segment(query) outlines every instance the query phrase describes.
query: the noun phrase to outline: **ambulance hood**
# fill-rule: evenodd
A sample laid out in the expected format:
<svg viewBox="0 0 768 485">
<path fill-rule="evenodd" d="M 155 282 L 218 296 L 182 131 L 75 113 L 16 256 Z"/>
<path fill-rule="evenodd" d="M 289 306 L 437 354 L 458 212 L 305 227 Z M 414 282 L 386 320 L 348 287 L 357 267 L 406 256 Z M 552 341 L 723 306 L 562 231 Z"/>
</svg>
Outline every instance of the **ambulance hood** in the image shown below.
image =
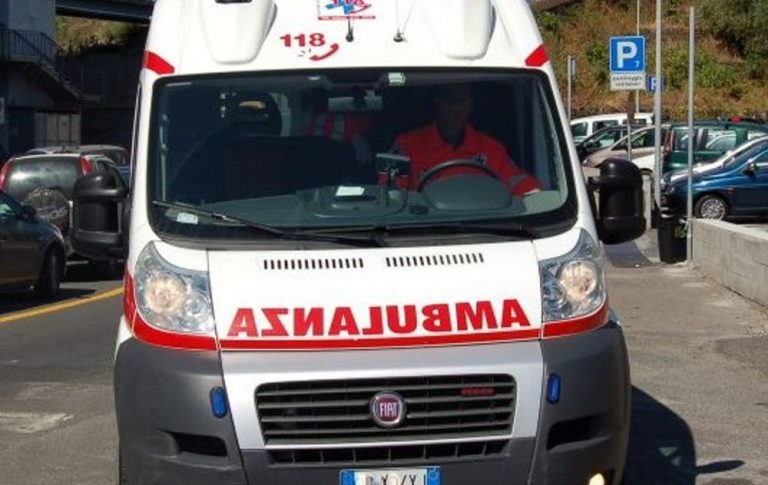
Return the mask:
<svg viewBox="0 0 768 485">
<path fill-rule="evenodd" d="M 533 244 L 527 241 L 491 244 L 413 248 L 390 248 L 340 251 L 320 250 L 284 252 L 209 251 L 208 262 L 211 294 L 221 350 L 304 350 L 418 347 L 532 339 L 539 338 L 541 327 L 541 298 L 539 269 Z"/>
</svg>

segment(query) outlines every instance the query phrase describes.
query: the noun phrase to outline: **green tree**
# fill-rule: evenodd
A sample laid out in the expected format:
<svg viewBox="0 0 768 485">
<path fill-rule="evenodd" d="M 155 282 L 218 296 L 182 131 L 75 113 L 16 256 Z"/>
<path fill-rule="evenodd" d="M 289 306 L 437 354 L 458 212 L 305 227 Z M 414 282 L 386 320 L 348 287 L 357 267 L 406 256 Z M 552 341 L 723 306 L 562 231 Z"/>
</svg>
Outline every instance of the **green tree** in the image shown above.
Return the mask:
<svg viewBox="0 0 768 485">
<path fill-rule="evenodd" d="M 700 14 L 705 27 L 713 36 L 726 45 L 726 47 L 746 60 L 750 75 L 754 78 L 763 77 L 768 71 L 768 33 L 764 24 L 768 16 L 768 0 L 703 0 Z"/>
</svg>

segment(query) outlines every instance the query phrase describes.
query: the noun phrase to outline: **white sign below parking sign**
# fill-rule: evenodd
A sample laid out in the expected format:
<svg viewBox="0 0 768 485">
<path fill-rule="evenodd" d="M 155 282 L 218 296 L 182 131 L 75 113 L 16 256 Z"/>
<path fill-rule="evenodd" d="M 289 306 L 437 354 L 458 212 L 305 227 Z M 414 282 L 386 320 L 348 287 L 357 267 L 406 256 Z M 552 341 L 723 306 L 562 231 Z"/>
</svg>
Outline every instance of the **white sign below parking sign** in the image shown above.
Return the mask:
<svg viewBox="0 0 768 485">
<path fill-rule="evenodd" d="M 646 87 L 646 76 L 644 72 L 638 73 L 615 73 L 611 74 L 611 91 L 622 90 L 644 90 Z"/>
</svg>

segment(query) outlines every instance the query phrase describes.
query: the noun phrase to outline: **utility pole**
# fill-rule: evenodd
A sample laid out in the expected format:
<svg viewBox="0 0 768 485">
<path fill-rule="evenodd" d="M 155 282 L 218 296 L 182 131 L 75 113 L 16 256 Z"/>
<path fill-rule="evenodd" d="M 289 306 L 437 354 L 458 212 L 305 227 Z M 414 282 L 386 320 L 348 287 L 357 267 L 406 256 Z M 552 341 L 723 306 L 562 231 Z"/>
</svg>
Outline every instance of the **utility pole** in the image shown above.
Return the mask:
<svg viewBox="0 0 768 485">
<path fill-rule="evenodd" d="M 636 35 L 640 37 L 640 18 L 641 0 L 636 0 Z M 635 113 L 640 113 L 640 105 L 639 90 L 635 90 Z"/>
<path fill-rule="evenodd" d="M 692 235 L 693 203 L 692 188 L 693 166 L 694 134 L 693 128 L 694 118 L 695 71 L 695 6 L 690 6 L 689 31 L 689 77 L 688 100 L 688 148 L 687 213 L 686 225 L 687 229 L 687 262 L 692 263 L 692 246 L 693 242 Z"/>
<path fill-rule="evenodd" d="M 660 211 L 660 183 L 663 165 L 661 149 L 661 126 L 662 122 L 661 105 L 661 95 L 663 82 L 662 73 L 662 14 L 661 0 L 656 0 L 656 39 L 655 56 L 656 62 L 656 88 L 654 94 L 654 112 L 655 134 L 655 145 L 654 196 L 656 207 Z"/>
<path fill-rule="evenodd" d="M 569 123 L 572 117 L 572 102 L 573 80 L 575 76 L 576 66 L 576 61 L 575 56 L 569 55 L 567 57 L 567 116 Z"/>
</svg>

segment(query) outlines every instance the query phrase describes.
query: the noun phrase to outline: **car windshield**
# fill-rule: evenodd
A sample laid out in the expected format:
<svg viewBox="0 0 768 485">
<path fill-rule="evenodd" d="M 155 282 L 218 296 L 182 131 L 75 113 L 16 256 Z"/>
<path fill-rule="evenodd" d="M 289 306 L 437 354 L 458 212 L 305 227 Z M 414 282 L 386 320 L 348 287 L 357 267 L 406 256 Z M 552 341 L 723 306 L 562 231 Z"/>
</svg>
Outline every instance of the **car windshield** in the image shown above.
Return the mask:
<svg viewBox="0 0 768 485">
<path fill-rule="evenodd" d="M 409 228 L 469 223 L 520 224 L 536 228 L 562 226 L 575 218 L 575 196 L 563 133 L 556 117 L 555 103 L 544 75 L 528 72 L 460 73 L 417 71 L 348 70 L 298 74 L 171 78 L 157 82 L 153 102 L 148 181 L 152 223 L 158 232 L 188 238 L 239 238 L 250 232 L 243 220 L 289 231 L 343 231 L 368 227 Z M 204 211 L 231 216 L 207 218 Z"/>
<path fill-rule="evenodd" d="M 72 198 L 72 190 L 79 175 L 80 161 L 78 157 L 68 156 L 54 156 L 47 155 L 38 157 L 27 157 L 14 161 L 8 174 L 8 179 L 6 183 L 6 190 L 9 195 L 18 201 L 24 203 L 28 196 L 38 189 L 53 189 L 62 192 L 68 200 Z"/>
<path fill-rule="evenodd" d="M 616 126 L 614 127 L 604 128 L 589 137 L 583 142 L 585 146 L 602 148 L 609 147 L 614 144 L 623 137 L 626 137 L 627 131 L 626 126 Z"/>
<path fill-rule="evenodd" d="M 88 153 L 100 154 L 105 156 L 111 160 L 115 165 L 122 166 L 128 163 L 126 154 L 124 150 L 116 149 L 107 149 L 103 149 L 95 150 Z"/>
<path fill-rule="evenodd" d="M 740 164 L 757 156 L 764 152 L 768 149 L 768 138 L 753 142 L 749 142 L 741 146 L 726 154 L 717 161 L 723 165 Z"/>
</svg>

